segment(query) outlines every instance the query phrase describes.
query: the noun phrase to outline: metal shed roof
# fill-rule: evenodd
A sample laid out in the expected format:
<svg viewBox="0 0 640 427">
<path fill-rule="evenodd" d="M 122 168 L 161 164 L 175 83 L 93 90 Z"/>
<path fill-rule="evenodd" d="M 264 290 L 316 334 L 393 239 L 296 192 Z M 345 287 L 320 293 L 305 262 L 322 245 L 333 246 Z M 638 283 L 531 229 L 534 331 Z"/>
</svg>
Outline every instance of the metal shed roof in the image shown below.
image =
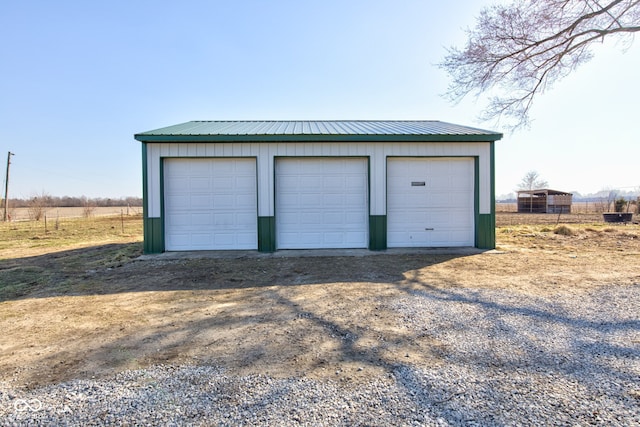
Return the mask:
<svg viewBox="0 0 640 427">
<path fill-rule="evenodd" d="M 502 138 L 503 134 L 485 130 L 438 121 L 408 121 L 400 120 L 380 121 L 358 121 L 192 121 L 146 132 L 135 134 L 135 139 L 142 142 L 219 142 L 262 141 L 266 142 L 277 141 L 340 141 L 347 142 L 358 141 L 373 141 L 476 142 L 496 141 Z"/>
<path fill-rule="evenodd" d="M 517 191 L 518 197 L 522 194 L 529 196 L 532 195 L 536 196 L 543 195 L 563 195 L 570 196 L 574 195 L 572 193 L 555 190 L 549 189 L 533 189 L 531 190 L 521 190 Z"/>
</svg>

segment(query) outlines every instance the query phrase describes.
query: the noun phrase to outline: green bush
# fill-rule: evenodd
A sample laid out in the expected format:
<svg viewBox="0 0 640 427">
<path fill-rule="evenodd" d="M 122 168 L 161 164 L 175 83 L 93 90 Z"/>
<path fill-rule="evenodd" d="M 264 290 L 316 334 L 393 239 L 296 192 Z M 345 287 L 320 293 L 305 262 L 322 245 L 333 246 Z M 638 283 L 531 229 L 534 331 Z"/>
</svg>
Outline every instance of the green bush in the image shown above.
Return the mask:
<svg viewBox="0 0 640 427">
<path fill-rule="evenodd" d="M 623 198 L 618 198 L 620 199 L 616 199 L 614 204 L 615 208 L 615 212 L 624 212 L 625 208 L 627 204 L 626 200 Z"/>
</svg>

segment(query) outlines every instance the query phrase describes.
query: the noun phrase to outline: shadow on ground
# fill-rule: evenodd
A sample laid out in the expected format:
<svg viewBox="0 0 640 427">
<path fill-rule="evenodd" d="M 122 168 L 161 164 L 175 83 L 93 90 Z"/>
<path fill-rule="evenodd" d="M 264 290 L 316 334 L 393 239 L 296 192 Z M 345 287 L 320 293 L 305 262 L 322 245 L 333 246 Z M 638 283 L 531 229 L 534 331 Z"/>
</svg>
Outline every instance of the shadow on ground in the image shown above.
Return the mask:
<svg viewBox="0 0 640 427">
<path fill-rule="evenodd" d="M 94 246 L 30 257 L 0 260 L 0 302 L 21 298 L 35 298 L 68 295 L 85 295 L 127 292 L 179 290 L 231 289 L 255 287 L 300 285 L 328 282 L 362 281 L 383 282 L 401 280 L 405 271 L 483 252 L 473 248 L 394 250 L 375 252 L 364 250 L 334 250 L 282 251 L 267 254 L 254 251 L 198 252 L 167 253 L 155 255 L 141 255 L 141 243 Z"/>
<path fill-rule="evenodd" d="M 605 410 L 634 412 L 637 399 L 634 394 L 640 360 L 640 321 L 635 314 L 619 308 L 637 302 L 638 286 L 605 288 L 577 296 L 568 291 L 552 298 L 518 294 L 507 289 L 487 289 L 456 286 L 456 278 L 461 271 L 434 268 L 453 261 L 468 260 L 466 274 L 473 274 L 475 254 L 390 253 L 367 256 L 264 256 L 208 257 L 173 256 L 139 258 L 140 246 L 136 245 L 113 245 L 0 262 L 0 281 L 9 283 L 21 274 L 32 278 L 24 281 L 23 293 L 5 297 L 5 308 L 17 307 L 4 319 L 6 332 L 11 335 L 10 323 L 30 321 L 35 333 L 11 336 L 18 341 L 4 349 L 3 377 L 16 375 L 22 386 L 33 387 L 76 378 L 111 375 L 118 370 L 139 368 L 160 363 L 220 366 L 235 375 L 265 374 L 283 378 L 298 377 L 332 379 L 350 388 L 379 377 L 397 383 L 420 410 L 429 411 L 451 422 L 508 423 L 508 411 L 538 405 L 540 414 L 575 411 L 575 400 L 592 399 Z M 595 419 L 586 408 L 573 417 L 582 421 Z M 457 397 L 470 396 L 461 407 Z"/>
</svg>

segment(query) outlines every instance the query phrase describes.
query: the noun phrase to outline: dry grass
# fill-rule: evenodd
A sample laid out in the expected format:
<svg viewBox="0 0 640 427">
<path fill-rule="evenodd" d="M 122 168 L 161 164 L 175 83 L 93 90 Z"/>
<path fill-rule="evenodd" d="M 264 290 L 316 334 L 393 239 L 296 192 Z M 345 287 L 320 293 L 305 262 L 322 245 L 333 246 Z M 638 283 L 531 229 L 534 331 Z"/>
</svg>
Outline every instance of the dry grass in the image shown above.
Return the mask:
<svg viewBox="0 0 640 427">
<path fill-rule="evenodd" d="M 568 226 L 564 225 L 561 225 L 556 227 L 553 231 L 554 234 L 557 234 L 567 236 L 573 236 L 577 234 L 577 232 L 572 228 Z"/>
<path fill-rule="evenodd" d="M 119 206 L 105 207 L 100 207 L 86 206 L 84 207 L 58 207 L 51 208 L 43 207 L 43 214 L 50 221 L 54 221 L 58 219 L 106 216 L 114 216 L 122 214 L 127 216 L 132 215 L 141 215 L 142 211 L 142 207 Z M 30 213 L 30 208 L 11 208 L 9 213 L 13 221 L 30 221 L 34 219 Z"/>
<path fill-rule="evenodd" d="M 606 203 L 602 201 L 598 202 L 576 202 L 574 201 L 571 206 L 571 210 L 573 214 L 600 214 L 603 212 L 607 211 Z M 496 211 L 499 213 L 513 213 L 517 212 L 517 203 L 496 203 Z M 635 212 L 636 206 L 631 205 L 629 209 Z"/>
<path fill-rule="evenodd" d="M 68 249 L 74 249 L 112 243 L 142 242 L 142 215 L 89 217 L 87 218 L 67 218 L 48 220 L 34 221 L 0 222 L 0 260 L 36 255 Z"/>
<path fill-rule="evenodd" d="M 142 251 L 142 224 L 141 215 L 133 216 L 116 216 L 92 218 L 69 218 L 45 225 L 44 221 L 29 221 L 0 223 L 0 284 L 0 301 L 18 298 L 26 295 L 55 294 L 65 294 L 79 287 L 86 287 L 86 271 L 91 271 L 115 267 L 140 255 Z M 33 257 L 43 256 L 43 262 L 39 262 Z M 62 254 L 56 257 L 62 262 L 54 262 L 55 254 Z"/>
<path fill-rule="evenodd" d="M 509 222 L 498 213 L 497 244 L 499 250 L 469 256 L 379 253 L 360 257 L 266 257 L 206 258 L 167 260 L 159 257 L 141 261 L 142 218 L 126 217 L 123 231 L 120 217 L 81 219 L 60 223 L 58 229 L 45 230 L 42 223 L 0 224 L 0 331 L 0 379 L 29 388 L 70 379 L 112 374 L 123 369 L 143 367 L 158 363 L 210 363 L 241 374 L 264 373 L 285 376 L 334 376 L 337 370 L 352 372 L 353 381 L 381 372 L 399 363 L 444 363 L 429 337 L 413 335 L 398 325 L 393 300 L 424 289 L 444 294 L 457 288 L 498 289 L 547 299 L 564 292 L 576 298 L 601 286 L 627 286 L 640 282 L 640 228 L 636 225 L 612 225 L 597 221 L 556 225 L 555 219 L 540 223 L 511 221 L 546 218 L 538 215 L 508 216 Z M 563 226 L 573 232 L 555 233 Z M 360 337 L 351 343 L 346 337 Z"/>
</svg>

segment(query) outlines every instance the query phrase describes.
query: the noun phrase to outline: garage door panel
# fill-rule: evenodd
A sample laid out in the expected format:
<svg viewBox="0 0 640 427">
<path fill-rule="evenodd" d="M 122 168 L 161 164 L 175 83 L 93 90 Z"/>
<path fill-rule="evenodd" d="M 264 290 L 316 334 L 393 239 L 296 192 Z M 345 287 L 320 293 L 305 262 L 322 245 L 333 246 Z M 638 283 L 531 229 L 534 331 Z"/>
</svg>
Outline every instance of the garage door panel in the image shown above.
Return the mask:
<svg viewBox="0 0 640 427">
<path fill-rule="evenodd" d="M 223 158 L 185 159 L 165 159 L 164 173 L 165 177 L 165 245 L 167 250 L 257 249 L 257 192 L 255 159 Z"/>
<path fill-rule="evenodd" d="M 455 206 L 455 202 L 457 198 L 452 195 L 453 194 L 438 192 L 433 192 L 429 197 L 425 199 L 423 207 L 427 208 L 438 209 L 440 208 L 433 208 L 433 206 Z"/>
<path fill-rule="evenodd" d="M 175 192 L 182 191 L 188 191 L 189 187 L 189 177 L 176 177 L 174 176 L 172 180 L 165 183 L 165 191 Z"/>
<path fill-rule="evenodd" d="M 333 193 L 331 194 L 323 194 L 319 197 L 322 201 L 323 205 L 327 208 L 341 208 L 345 205 L 346 197 L 344 194 L 339 194 Z M 318 197 L 312 199 L 315 200 L 314 205 L 318 204 L 317 203 Z M 312 198 L 308 197 L 307 200 L 311 203 Z"/>
<path fill-rule="evenodd" d="M 237 239 L 238 235 L 234 233 L 216 233 L 213 239 L 213 244 L 218 247 L 228 247 L 233 246 L 238 244 Z"/>
<path fill-rule="evenodd" d="M 430 242 L 435 246 L 454 246 L 454 242 L 451 241 L 451 233 L 447 231 L 448 232 L 438 231 L 433 231 L 429 237 Z"/>
<path fill-rule="evenodd" d="M 183 214 L 175 214 L 170 217 L 166 218 L 166 226 L 174 228 L 184 226 L 191 226 L 191 219 L 188 213 Z"/>
<path fill-rule="evenodd" d="M 282 231 L 278 233 L 278 237 L 279 243 L 280 245 L 285 247 L 290 245 L 294 243 L 296 241 L 297 235 L 296 233 L 292 233 L 282 232 Z"/>
<path fill-rule="evenodd" d="M 200 247 L 205 246 L 211 241 L 212 235 L 211 233 L 192 233 L 191 236 L 191 241 L 190 239 L 191 244 L 197 247 Z"/>
<path fill-rule="evenodd" d="M 211 180 L 207 177 L 198 177 L 196 178 L 191 178 L 188 184 L 189 186 L 188 191 L 211 191 Z"/>
<path fill-rule="evenodd" d="M 366 178 L 358 175 L 354 176 L 346 176 L 344 181 L 346 188 L 353 189 L 357 189 L 367 185 Z"/>
<path fill-rule="evenodd" d="M 368 169 L 366 159 L 360 158 L 283 158 L 276 161 L 276 221 L 277 245 L 279 249 L 336 248 L 348 248 L 367 247 L 368 241 Z"/>
<path fill-rule="evenodd" d="M 368 233 L 366 232 L 346 232 L 344 233 L 345 239 L 345 241 L 347 245 L 352 246 L 358 244 L 359 244 L 363 241 L 366 241 L 368 238 Z"/>
<path fill-rule="evenodd" d="M 301 216 L 297 213 L 293 212 L 279 212 L 277 214 L 281 222 L 290 223 L 299 223 L 300 221 L 299 217 Z"/>
<path fill-rule="evenodd" d="M 190 206 L 190 210 L 208 210 L 213 208 L 214 202 L 210 195 L 199 194 L 195 194 L 188 197 L 188 203 L 185 203 L 184 206 Z"/>
<path fill-rule="evenodd" d="M 346 197 L 343 204 L 344 208 L 348 210 L 352 210 L 354 209 L 359 212 L 361 212 L 360 207 L 363 205 L 367 205 L 367 198 Z"/>
<path fill-rule="evenodd" d="M 474 238 L 474 167 L 472 158 L 390 158 L 387 167 L 388 247 L 451 246 L 473 246 Z"/>
<path fill-rule="evenodd" d="M 190 241 L 190 237 L 188 234 L 174 233 L 170 236 L 167 236 L 167 245 L 188 245 Z"/>
<path fill-rule="evenodd" d="M 317 205 L 319 197 L 322 200 L 324 196 L 320 193 L 313 192 L 308 194 L 305 189 L 301 189 L 304 193 L 300 194 L 295 197 L 295 202 L 292 200 L 291 202 L 296 204 L 294 206 L 298 206 L 300 210 L 314 209 L 313 206 Z"/>
<path fill-rule="evenodd" d="M 344 225 L 344 217 L 343 213 L 339 212 L 328 212 L 323 215 L 323 225 L 326 227 L 330 227 L 336 229 L 344 228 L 343 223 Z"/>
<path fill-rule="evenodd" d="M 241 211 L 243 211 L 256 205 L 257 202 L 254 195 L 248 194 L 250 195 L 246 195 L 242 194 L 244 195 L 236 195 L 235 198 L 234 203 L 234 207 L 235 209 L 240 208 Z"/>
<path fill-rule="evenodd" d="M 324 234 L 324 241 L 323 243 L 331 245 L 340 245 L 344 243 L 344 234 L 339 232 L 328 232 Z"/>
<path fill-rule="evenodd" d="M 245 234 L 237 234 L 236 236 L 236 240 L 240 245 L 244 245 L 249 246 L 254 245 L 255 241 L 255 236 L 256 235 L 247 233 Z"/>
<path fill-rule="evenodd" d="M 394 215 L 394 221 L 409 225 L 415 228 L 418 227 L 424 226 L 424 224 L 430 220 L 428 215 L 423 212 L 418 213 L 412 212 L 399 212 Z"/>
<path fill-rule="evenodd" d="M 232 210 L 235 208 L 235 204 L 236 196 L 232 194 L 224 194 L 218 195 L 209 196 L 213 202 L 213 206 L 214 206 L 216 210 Z"/>
<path fill-rule="evenodd" d="M 214 168 L 222 174 L 228 176 L 232 175 L 242 170 L 242 165 L 239 166 L 232 162 L 221 162 L 217 164 L 216 163 Z M 207 165 L 210 170 L 214 165 Z"/>
<path fill-rule="evenodd" d="M 345 224 L 350 225 L 355 225 L 365 223 L 367 223 L 368 219 L 366 214 L 364 214 L 361 212 L 345 212 L 345 221 L 344 219 Z"/>
<path fill-rule="evenodd" d="M 295 189 L 304 189 L 308 191 L 320 191 L 323 187 L 322 176 L 318 175 L 300 176 L 300 170 L 297 174 L 289 178 L 297 181 L 297 185 L 289 187 Z"/>
<path fill-rule="evenodd" d="M 293 221 L 294 223 L 297 222 L 301 224 L 304 224 L 308 226 L 314 226 L 318 224 L 322 224 L 322 214 L 317 212 L 308 212 L 299 215 L 295 215 L 295 217 L 300 219 L 297 221 Z"/>
<path fill-rule="evenodd" d="M 216 226 L 227 226 L 227 227 L 236 225 L 236 214 L 232 213 L 219 213 L 213 215 L 213 224 Z"/>
<path fill-rule="evenodd" d="M 236 188 L 247 189 L 253 189 L 256 184 L 256 179 L 254 175 L 248 175 L 244 176 L 240 176 L 235 179 L 235 184 Z"/>
<path fill-rule="evenodd" d="M 233 192 L 236 188 L 240 188 L 236 185 L 237 180 L 232 177 L 219 177 L 215 179 L 210 178 L 211 184 L 213 190 L 218 193 L 222 193 Z"/>
<path fill-rule="evenodd" d="M 203 213 L 199 214 L 194 214 L 190 215 L 190 225 L 198 226 L 202 225 L 206 225 L 211 223 L 211 214 L 206 213 Z"/>
<path fill-rule="evenodd" d="M 189 196 L 186 194 L 172 194 L 174 195 L 165 196 L 165 204 L 170 204 L 176 206 L 188 205 L 189 201 Z"/>
<path fill-rule="evenodd" d="M 188 176 L 210 176 L 211 164 L 204 162 L 190 162 L 187 166 L 176 173 Z M 217 165 L 217 169 L 221 169 L 226 167 L 224 164 Z"/>
<path fill-rule="evenodd" d="M 250 213 L 245 213 L 247 214 L 238 214 L 234 215 L 234 219 L 236 224 L 241 227 L 248 229 L 249 229 L 255 225 L 256 221 L 256 216 Z"/>
<path fill-rule="evenodd" d="M 326 176 L 322 178 L 323 190 L 328 191 L 333 191 L 342 192 L 343 188 L 348 187 L 346 180 L 350 177 L 346 176 Z M 333 173 L 339 173 L 337 172 L 330 172 Z"/>
<path fill-rule="evenodd" d="M 296 176 L 282 175 L 279 176 L 280 183 L 283 189 L 284 188 L 291 189 L 291 191 L 297 191 L 299 183 L 301 185 L 306 185 L 306 182 L 305 184 L 301 184 L 299 180 Z"/>
<path fill-rule="evenodd" d="M 300 241 L 305 242 L 301 246 L 301 248 L 306 249 L 321 247 L 323 243 L 323 239 L 324 235 L 319 232 L 305 232 L 303 233 L 299 233 L 295 241 Z"/>
<path fill-rule="evenodd" d="M 322 247 L 323 241 L 321 232 L 307 232 L 293 233 L 283 232 L 278 234 L 279 244 L 282 248 L 287 248 L 295 245 L 297 249 L 310 249 Z"/>
<path fill-rule="evenodd" d="M 280 209 L 278 214 L 282 213 L 284 214 L 288 214 L 297 206 L 301 205 L 300 198 L 298 194 L 290 194 L 280 194 L 279 197 L 278 205 Z"/>
</svg>

